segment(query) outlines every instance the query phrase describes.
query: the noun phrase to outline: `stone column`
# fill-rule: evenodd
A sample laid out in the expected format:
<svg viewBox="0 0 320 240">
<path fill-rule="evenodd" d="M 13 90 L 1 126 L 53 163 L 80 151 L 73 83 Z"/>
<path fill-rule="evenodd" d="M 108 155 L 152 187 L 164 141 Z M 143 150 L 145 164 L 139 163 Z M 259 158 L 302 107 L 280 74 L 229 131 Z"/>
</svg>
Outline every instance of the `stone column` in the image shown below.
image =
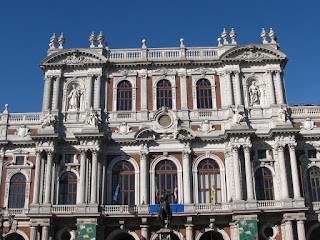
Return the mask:
<svg viewBox="0 0 320 240">
<path fill-rule="evenodd" d="M 41 240 L 49 240 L 49 226 L 43 226 L 42 229 L 42 235 Z"/>
<path fill-rule="evenodd" d="M 45 83 L 44 84 L 43 104 L 43 111 L 46 111 L 50 109 L 51 102 L 50 104 L 51 96 L 51 90 L 52 80 L 52 76 L 48 76 L 44 78 Z"/>
<path fill-rule="evenodd" d="M 77 203 L 80 204 L 84 204 L 85 202 L 85 192 L 86 184 L 85 186 L 86 174 L 86 152 L 85 150 L 81 150 L 80 157 L 80 185 L 78 193 L 78 198 Z"/>
<path fill-rule="evenodd" d="M 235 223 L 237 222 L 231 222 L 230 224 L 229 222 L 230 228 L 230 232 L 231 238 L 229 239 L 234 240 L 239 240 L 239 229 L 237 224 Z"/>
<path fill-rule="evenodd" d="M 275 104 L 275 92 L 273 78 L 273 72 L 270 70 L 267 71 L 268 77 L 268 82 L 270 93 L 270 104 Z"/>
<path fill-rule="evenodd" d="M 234 101 L 233 96 L 232 78 L 231 73 L 232 72 L 226 71 L 226 76 L 227 82 L 226 87 L 228 88 L 227 91 L 228 95 L 228 99 L 229 105 L 233 105 Z"/>
<path fill-rule="evenodd" d="M 94 109 L 95 107 L 95 109 L 100 108 L 102 107 L 100 106 L 101 100 L 101 82 L 102 76 L 100 75 L 98 75 L 96 81 L 97 81 L 96 88 L 95 103 Z"/>
<path fill-rule="evenodd" d="M 246 180 L 247 190 L 247 201 L 254 200 L 253 182 L 252 173 L 251 163 L 250 156 L 250 147 L 248 146 L 244 146 L 243 149 L 244 149 L 245 167 Z"/>
<path fill-rule="evenodd" d="M 31 226 L 30 229 L 30 240 L 37 240 L 37 227 L 33 226 Z"/>
<path fill-rule="evenodd" d="M 97 158 L 98 152 L 97 150 L 93 150 L 92 153 L 92 160 L 91 177 L 91 194 L 90 203 L 92 204 L 96 204 L 97 202 L 97 178 L 98 166 L 98 162 Z"/>
<path fill-rule="evenodd" d="M 293 235 L 292 221 L 286 221 L 285 224 L 285 232 L 286 240 L 294 240 Z"/>
<path fill-rule="evenodd" d="M 301 198 L 300 186 L 298 170 L 297 165 L 297 161 L 295 151 L 295 144 L 293 144 L 289 145 L 290 160 L 291 168 L 292 179 L 293 183 L 294 199 Z"/>
<path fill-rule="evenodd" d="M 141 231 L 141 236 L 143 240 L 148 240 L 150 239 L 149 234 L 149 225 L 140 225 Z"/>
<path fill-rule="evenodd" d="M 235 76 L 235 85 L 236 91 L 235 104 L 238 105 L 243 105 L 242 99 L 241 88 L 240 71 L 236 71 L 234 72 Z"/>
<path fill-rule="evenodd" d="M 188 96 L 187 89 L 187 77 L 185 69 L 184 72 L 179 73 L 180 79 L 180 85 L 181 99 L 181 110 L 188 110 L 188 98 L 192 98 L 192 96 Z"/>
<path fill-rule="evenodd" d="M 148 157 L 147 153 L 143 152 L 141 152 L 140 155 L 140 167 L 141 165 L 140 174 L 140 200 L 141 204 L 147 204 L 149 203 L 148 184 L 149 180 L 148 161 Z"/>
<path fill-rule="evenodd" d="M 240 173 L 239 155 L 238 150 L 239 150 L 238 146 L 234 146 L 232 147 L 233 163 L 234 176 L 235 188 L 235 199 L 233 200 L 237 201 L 242 200 L 241 187 L 240 182 L 241 184 Z"/>
<path fill-rule="evenodd" d="M 141 98 L 140 96 L 141 111 L 147 111 L 147 103 L 148 97 L 147 78 L 147 74 L 146 69 L 145 71 L 139 74 L 140 79 L 141 83 Z"/>
<path fill-rule="evenodd" d="M 33 200 L 32 204 L 39 204 L 39 195 L 40 185 L 41 167 L 41 154 L 39 150 L 36 150 L 36 159 L 35 172 L 34 183 Z"/>
<path fill-rule="evenodd" d="M 61 79 L 60 76 L 56 76 L 55 79 L 55 92 L 54 105 L 54 109 L 57 110 L 59 109 L 59 105 L 60 89 L 60 83 Z"/>
<path fill-rule="evenodd" d="M 280 170 L 281 186 L 282 194 L 282 198 L 284 199 L 288 199 L 289 197 L 288 189 L 288 185 L 286 171 L 285 161 L 284 152 L 284 146 L 279 145 L 277 148 L 278 154 L 278 158 Z"/>
<path fill-rule="evenodd" d="M 297 228 L 298 240 L 306 240 L 306 236 L 305 231 L 304 221 L 302 220 L 298 220 L 297 223 Z"/>
<path fill-rule="evenodd" d="M 4 155 L 0 150 L 0 192 L 2 189 L 2 181 L 3 167 L 3 161 Z"/>
<path fill-rule="evenodd" d="M 92 105 L 93 107 L 92 102 L 92 97 L 93 79 L 94 75 L 90 74 L 88 74 L 88 92 L 87 96 L 88 98 L 87 100 L 88 106 L 86 106 L 89 110 Z"/>
<path fill-rule="evenodd" d="M 184 202 L 186 204 L 190 204 L 191 202 L 191 173 L 190 160 L 189 156 L 191 151 L 189 150 L 185 150 L 182 152 L 183 170 L 183 184 L 184 190 L 183 188 Z"/>
<path fill-rule="evenodd" d="M 51 192 L 52 172 L 53 162 L 53 158 L 52 154 L 53 154 L 51 150 L 47 151 L 47 159 L 46 174 L 45 191 L 45 195 L 44 204 L 50 204 L 51 202 Z"/>
<path fill-rule="evenodd" d="M 282 82 L 281 75 L 280 71 L 276 71 L 276 74 L 275 79 L 277 84 L 278 92 L 278 98 L 279 98 L 277 102 L 279 104 L 284 104 L 284 91 Z"/>
<path fill-rule="evenodd" d="M 192 240 L 194 239 L 193 232 L 193 224 L 187 224 L 185 225 L 186 229 L 186 240 Z"/>
</svg>

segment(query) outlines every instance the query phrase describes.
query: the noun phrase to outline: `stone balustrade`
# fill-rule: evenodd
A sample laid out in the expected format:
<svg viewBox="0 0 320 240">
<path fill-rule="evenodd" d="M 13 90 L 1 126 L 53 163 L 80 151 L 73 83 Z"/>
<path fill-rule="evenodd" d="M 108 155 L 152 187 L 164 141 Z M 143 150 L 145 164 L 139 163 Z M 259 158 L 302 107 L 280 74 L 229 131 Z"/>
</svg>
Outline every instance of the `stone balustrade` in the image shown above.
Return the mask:
<svg viewBox="0 0 320 240">
<path fill-rule="evenodd" d="M 291 116 L 294 117 L 304 117 L 302 118 L 308 117 L 312 117 L 316 116 L 319 117 L 320 115 L 320 106 L 296 106 L 292 107 L 289 107 L 289 108 L 291 112 Z"/>
</svg>

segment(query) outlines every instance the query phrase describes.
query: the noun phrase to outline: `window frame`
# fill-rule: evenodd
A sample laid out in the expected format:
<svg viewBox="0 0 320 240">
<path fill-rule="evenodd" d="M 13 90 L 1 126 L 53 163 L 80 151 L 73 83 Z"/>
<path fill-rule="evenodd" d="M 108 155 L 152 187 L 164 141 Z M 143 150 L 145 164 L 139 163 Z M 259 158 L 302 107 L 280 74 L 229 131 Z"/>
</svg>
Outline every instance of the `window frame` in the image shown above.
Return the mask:
<svg viewBox="0 0 320 240">
<path fill-rule="evenodd" d="M 11 176 L 9 184 L 8 200 L 7 207 L 10 209 L 22 209 L 26 207 L 27 201 L 26 202 L 27 194 L 27 189 L 28 191 L 27 184 L 27 177 L 21 172 L 16 172 Z M 18 175 L 23 176 L 24 180 L 25 181 L 17 181 L 16 183 L 12 184 L 12 179 Z M 13 189 L 18 191 L 22 189 L 21 188 L 23 189 L 23 194 L 21 193 L 22 191 L 14 194 L 14 195 L 11 194 Z M 17 202 L 18 200 L 22 203 L 21 206 L 12 206 L 12 204 Z M 12 200 L 12 195 L 15 198 L 13 199 Z M 23 182 L 23 187 L 22 185 Z"/>
<path fill-rule="evenodd" d="M 75 205 L 77 202 L 78 181 L 78 175 L 71 171 L 65 171 L 60 173 L 58 185 L 57 200 L 57 204 L 60 205 Z M 74 178 L 72 179 L 68 179 L 66 180 L 64 179 L 70 175 L 71 177 L 73 174 Z M 60 192 L 66 189 L 67 191 L 64 192 Z M 71 187 L 73 191 L 69 191 Z M 63 199 L 63 201 L 60 200 Z"/>
<path fill-rule="evenodd" d="M 272 170 L 265 166 L 260 166 L 255 170 L 254 175 L 255 185 L 255 197 L 257 201 L 275 200 L 275 196 L 274 177 L 272 171 Z M 267 170 L 271 174 L 267 175 L 264 175 L 265 172 L 262 170 Z M 261 170 L 262 175 L 257 176 L 257 173 Z M 269 186 L 272 185 L 271 187 Z"/>
<path fill-rule="evenodd" d="M 211 83 L 208 79 L 204 78 L 201 78 L 197 80 L 196 85 L 196 93 L 197 105 L 197 109 L 202 110 L 209 109 L 213 109 L 213 103 L 212 88 Z M 198 85 L 202 83 L 200 82 L 205 83 L 209 85 Z M 199 96 L 203 94 L 205 94 L 205 96 Z M 203 106 L 207 104 L 209 105 L 207 106 Z"/>
</svg>

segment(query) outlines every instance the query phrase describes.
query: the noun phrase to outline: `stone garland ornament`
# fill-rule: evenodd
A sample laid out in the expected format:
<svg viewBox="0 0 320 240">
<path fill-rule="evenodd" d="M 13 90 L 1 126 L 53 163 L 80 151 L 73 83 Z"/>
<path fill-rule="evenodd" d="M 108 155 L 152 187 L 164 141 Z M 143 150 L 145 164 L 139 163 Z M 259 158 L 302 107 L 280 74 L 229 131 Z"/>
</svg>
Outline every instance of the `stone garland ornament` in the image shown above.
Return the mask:
<svg viewBox="0 0 320 240">
<path fill-rule="evenodd" d="M 125 135 L 129 133 L 129 132 L 133 132 L 132 131 L 131 127 L 126 123 L 124 122 L 120 124 L 117 128 L 119 130 L 115 130 L 116 133 L 120 133 L 121 135 Z"/>
<path fill-rule="evenodd" d="M 30 133 L 30 129 L 25 126 L 27 125 L 23 124 L 17 129 L 16 128 L 16 132 L 13 134 L 20 136 L 18 137 L 23 137 L 21 138 L 28 136 Z"/>
<path fill-rule="evenodd" d="M 197 130 L 202 132 L 207 133 L 212 132 L 210 131 L 215 130 L 215 128 L 213 128 L 212 124 L 207 120 L 205 120 L 205 121 L 201 123 L 201 124 Z"/>
<path fill-rule="evenodd" d="M 307 118 L 302 124 L 300 127 L 302 128 L 310 131 L 311 130 L 315 127 L 317 126 L 314 125 L 314 121 L 313 121 L 309 118 Z"/>
</svg>

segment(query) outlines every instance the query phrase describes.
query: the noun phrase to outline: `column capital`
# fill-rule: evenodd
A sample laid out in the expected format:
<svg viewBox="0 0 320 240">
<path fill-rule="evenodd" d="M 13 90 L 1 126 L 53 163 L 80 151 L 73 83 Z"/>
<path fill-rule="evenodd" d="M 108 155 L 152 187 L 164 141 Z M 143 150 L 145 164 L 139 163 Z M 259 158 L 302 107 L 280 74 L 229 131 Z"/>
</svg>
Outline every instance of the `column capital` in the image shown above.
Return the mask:
<svg viewBox="0 0 320 240">
<path fill-rule="evenodd" d="M 288 144 L 290 152 L 291 151 L 295 151 L 295 149 L 297 145 L 296 141 L 295 143 L 292 143 Z"/>
<path fill-rule="evenodd" d="M 231 147 L 231 151 L 234 152 L 238 152 L 239 149 L 241 145 L 235 144 L 234 143 Z"/>
<path fill-rule="evenodd" d="M 251 143 L 250 145 L 248 144 L 245 145 L 243 145 L 243 148 L 244 152 L 250 152 L 250 151 L 252 147 Z"/>
<path fill-rule="evenodd" d="M 284 148 L 286 144 L 282 143 L 278 143 L 275 148 L 276 151 L 280 152 L 284 151 Z"/>
</svg>

